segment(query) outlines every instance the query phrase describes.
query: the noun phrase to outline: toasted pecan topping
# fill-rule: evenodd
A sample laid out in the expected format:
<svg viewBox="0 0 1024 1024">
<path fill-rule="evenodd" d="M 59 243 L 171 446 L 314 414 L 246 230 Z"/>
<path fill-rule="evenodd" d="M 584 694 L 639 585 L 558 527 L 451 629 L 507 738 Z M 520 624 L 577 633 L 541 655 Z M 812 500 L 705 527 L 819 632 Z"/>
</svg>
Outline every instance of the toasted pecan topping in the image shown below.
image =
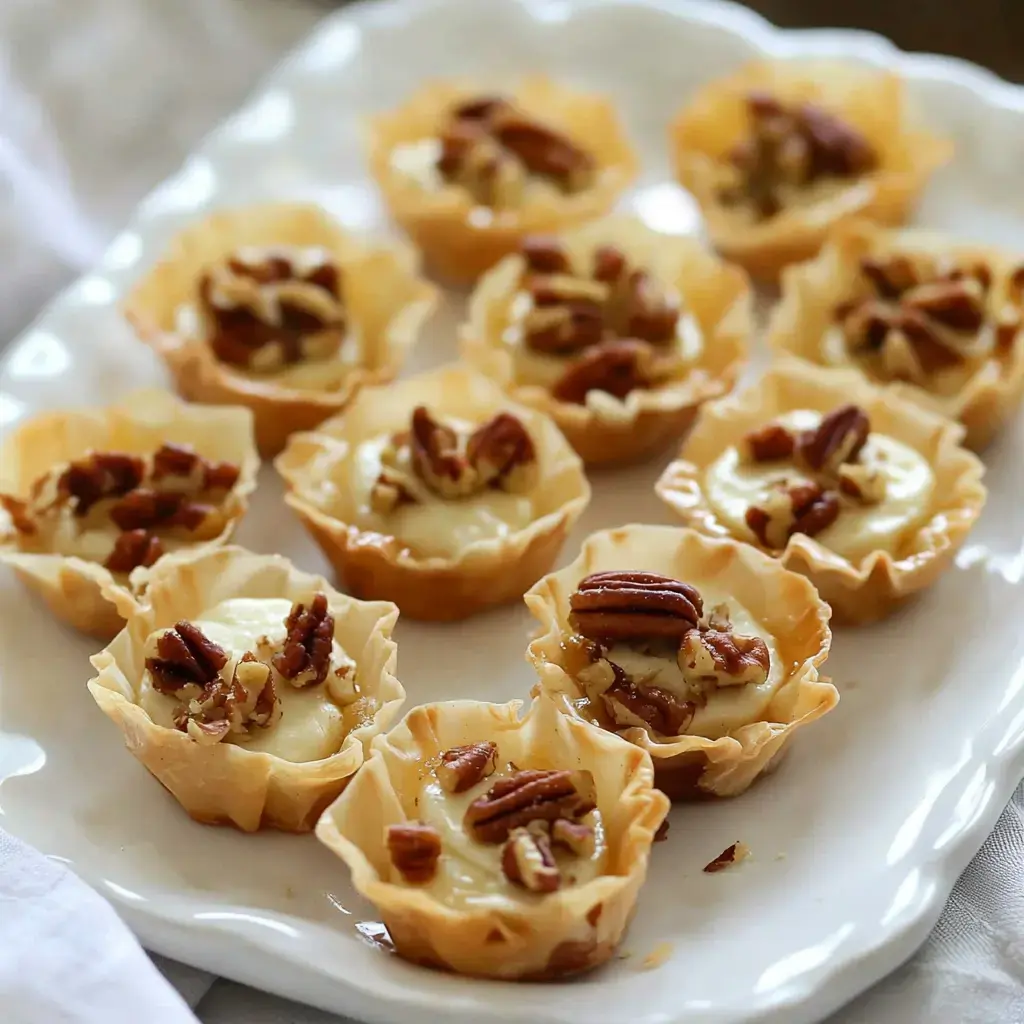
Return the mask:
<svg viewBox="0 0 1024 1024">
<path fill-rule="evenodd" d="M 137 456 L 115 452 L 100 453 L 96 452 L 70 463 L 58 479 L 58 494 L 67 499 L 76 517 L 86 516 L 93 506 L 104 499 L 124 495 L 140 485 L 145 474 L 145 464 L 143 459 Z"/>
<path fill-rule="evenodd" d="M 140 566 L 150 567 L 163 555 L 164 551 L 160 538 L 143 529 L 135 529 L 120 534 L 115 541 L 114 547 L 104 564 L 111 572 L 127 574 Z"/>
<path fill-rule="evenodd" d="M 560 401 L 575 404 L 585 404 L 587 395 L 592 391 L 603 392 L 621 400 L 636 390 L 650 388 L 656 383 L 660 373 L 653 349 L 647 342 L 627 339 L 605 342 L 588 348 L 583 356 L 571 363 L 552 389 L 553 396 Z"/>
<path fill-rule="evenodd" d="M 299 602 L 294 603 L 285 621 L 286 636 L 281 650 L 273 656 L 272 663 L 275 669 L 294 686 L 300 688 L 321 683 L 326 678 L 332 656 L 335 622 L 328 609 L 328 601 L 325 593 L 317 592 L 309 605 Z"/>
<path fill-rule="evenodd" d="M 570 624 L 581 635 L 600 642 L 660 637 L 679 639 L 691 628 L 697 625 L 703 613 L 703 605 L 699 592 L 690 585 L 656 573 L 618 570 L 593 574 L 581 580 L 570 600 Z"/>
<path fill-rule="evenodd" d="M 709 629 L 692 629 L 684 637 L 677 659 L 686 679 L 699 683 L 706 681 L 722 686 L 754 684 L 759 685 L 767 680 L 770 668 L 770 655 L 766 644 L 760 637 L 740 635 L 734 632 Z"/>
<path fill-rule="evenodd" d="M 534 821 L 552 821 L 558 818 L 574 819 L 581 817 L 595 807 L 591 793 L 582 793 L 579 787 L 592 788 L 592 781 L 587 773 L 564 770 L 523 770 L 501 779 L 483 796 L 473 801 L 467 810 L 464 821 L 467 832 L 478 841 L 486 843 L 502 843 L 513 829 L 523 827 Z"/>
<path fill-rule="evenodd" d="M 154 687 L 158 692 L 171 695 L 190 684 L 203 688 L 218 679 L 219 673 L 228 662 L 228 655 L 226 651 L 207 637 L 197 626 L 186 620 L 181 620 L 172 627 L 157 635 L 151 651 L 146 658 L 145 667 L 150 673 Z"/>
<path fill-rule="evenodd" d="M 835 522 L 840 510 L 838 499 L 834 492 L 826 490 L 816 483 L 799 481 L 795 483 L 784 482 L 770 491 L 760 505 L 747 508 L 745 522 L 763 546 L 773 549 L 783 548 L 791 536 L 800 533 L 813 537 Z"/>
<path fill-rule="evenodd" d="M 750 849 L 743 842 L 737 842 L 732 844 L 724 850 L 702 869 L 707 873 L 716 873 L 741 862 L 750 856 Z"/>
<path fill-rule="evenodd" d="M 816 429 L 802 434 L 798 443 L 800 458 L 814 470 L 836 474 L 844 463 L 855 461 L 863 449 L 870 433 L 870 422 L 866 413 L 860 407 L 851 404 L 840 407 L 824 417 Z"/>
<path fill-rule="evenodd" d="M 448 180 L 467 189 L 478 203 L 499 207 L 517 204 L 521 200 L 527 176 L 534 175 L 548 180 L 566 192 L 575 192 L 590 186 L 595 170 L 594 158 L 565 135 L 530 117 L 502 97 L 481 97 L 464 101 L 452 109 L 449 122 L 441 132 L 442 151 L 437 164 L 438 172 Z"/>
<path fill-rule="evenodd" d="M 441 754 L 441 759 L 435 773 L 441 785 L 447 792 L 455 794 L 466 791 L 494 773 L 496 766 L 498 750 L 497 745 L 490 741 L 486 741 L 452 748 Z"/>
<path fill-rule="evenodd" d="M 616 682 L 602 694 L 602 700 L 609 714 L 619 727 L 645 726 L 657 733 L 667 736 L 681 735 L 692 722 L 697 705 L 692 701 L 682 699 L 667 689 L 649 685 L 639 686 L 624 677 L 619 669 Z"/>
<path fill-rule="evenodd" d="M 571 269 L 568 255 L 557 238 L 543 235 L 531 235 L 523 239 L 520 251 L 530 270 L 540 274 L 568 274 Z"/>
<path fill-rule="evenodd" d="M 567 819 L 557 819 L 550 823 L 550 833 L 552 846 L 561 848 L 579 857 L 591 857 L 595 851 L 596 838 L 594 829 L 590 826 L 581 822 Z"/>
<path fill-rule="evenodd" d="M 441 836 L 434 827 L 418 822 L 408 822 L 401 824 L 392 824 L 387 828 L 386 843 L 392 863 L 406 882 L 413 884 L 427 884 L 435 877 L 442 848 Z"/>
<path fill-rule="evenodd" d="M 779 423 L 770 423 L 747 434 L 744 440 L 751 457 L 756 462 L 763 462 L 781 460 L 792 456 L 796 447 L 796 438 L 794 434 Z"/>
<path fill-rule="evenodd" d="M 199 282 L 199 303 L 211 347 L 220 361 L 252 370 L 270 371 L 306 359 L 325 359 L 337 353 L 347 323 L 342 302 L 340 269 L 329 259 L 307 267 L 287 255 L 237 253 L 206 271 Z"/>
<path fill-rule="evenodd" d="M 531 827 L 518 827 L 511 831 L 502 851 L 501 860 L 503 873 L 510 882 L 534 892 L 545 893 L 556 891 L 561 886 L 561 874 L 551 848 L 551 838 L 545 831 Z"/>
<path fill-rule="evenodd" d="M 805 188 L 824 178 L 854 178 L 870 172 L 877 166 L 878 157 L 866 138 L 855 128 L 837 116 L 810 103 L 788 106 L 769 93 L 757 89 L 749 94 L 746 102 L 752 131 L 729 155 L 738 180 L 720 191 L 720 198 L 725 204 L 748 203 L 761 219 L 771 218 L 785 206 L 787 191 Z"/>
</svg>

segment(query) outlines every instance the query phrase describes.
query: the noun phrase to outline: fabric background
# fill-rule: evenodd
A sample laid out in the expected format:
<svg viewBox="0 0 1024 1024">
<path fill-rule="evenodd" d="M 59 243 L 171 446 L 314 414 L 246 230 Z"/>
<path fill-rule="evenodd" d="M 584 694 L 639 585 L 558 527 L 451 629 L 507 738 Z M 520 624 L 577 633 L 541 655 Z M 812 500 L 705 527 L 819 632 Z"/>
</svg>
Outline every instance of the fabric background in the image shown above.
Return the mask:
<svg viewBox="0 0 1024 1024">
<path fill-rule="evenodd" d="M 0 346 L 31 321 L 49 296 L 90 265 L 142 196 L 176 166 L 201 137 L 238 104 L 280 56 L 312 28 L 324 5 L 274 0 L 4 0 L 0 7 L 0 250 L 6 257 L 0 280 Z M 1024 1004 L 1024 787 L 1020 788 L 979 855 L 959 881 L 939 925 L 922 952 L 831 1020 L 836 1024 L 1023 1024 Z M 156 957 L 156 963 L 204 1024 L 325 1024 L 341 1020 Z M 138 998 L 138 1017 L 109 1015 L 101 1020 L 162 1020 L 155 1005 L 141 998 L 132 970 L 120 993 L 123 1006 Z M 14 878 L 19 845 L 0 835 L 0 878 Z M 27 968 L 0 951 L 0 992 Z M 76 1019 L 52 1008 L 33 1019 L 10 1024 L 43 1024 Z M 0 887 L 0 915 L 13 922 L 18 902 Z M 59 898 L 66 880 L 44 873 L 40 884 Z M 26 921 L 26 938 L 48 934 Z M 110 956 L 131 956 L 112 940 Z"/>
</svg>

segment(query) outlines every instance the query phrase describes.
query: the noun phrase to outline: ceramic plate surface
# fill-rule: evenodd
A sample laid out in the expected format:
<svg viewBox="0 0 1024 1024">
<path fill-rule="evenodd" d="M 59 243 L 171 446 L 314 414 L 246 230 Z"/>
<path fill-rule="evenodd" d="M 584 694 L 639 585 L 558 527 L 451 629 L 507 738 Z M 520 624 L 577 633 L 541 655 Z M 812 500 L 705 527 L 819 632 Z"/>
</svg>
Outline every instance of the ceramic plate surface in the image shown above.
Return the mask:
<svg viewBox="0 0 1024 1024">
<path fill-rule="evenodd" d="M 243 834 L 195 825 L 132 757 L 85 689 L 92 643 L 62 628 L 5 572 L 0 579 L 0 776 L 2 826 L 71 865 L 115 904 L 149 948 L 237 979 L 371 1022 L 588 1022 L 600 1024 L 817 1020 L 897 965 L 924 940 L 957 876 L 981 843 L 1024 770 L 1024 508 L 1020 500 L 1024 421 L 988 452 L 990 502 L 953 572 L 905 613 L 874 629 L 838 632 L 827 668 L 843 692 L 840 708 L 804 733 L 779 771 L 738 800 L 674 810 L 670 840 L 658 848 L 622 958 L 574 985 L 515 986 L 471 981 L 412 967 L 372 946 L 374 909 L 353 894 L 345 867 L 310 837 Z M 899 68 L 925 118 L 957 142 L 957 160 L 937 177 L 920 210 L 920 222 L 981 239 L 1012 243 L 1024 234 L 1024 92 L 956 60 L 903 55 L 878 37 L 845 32 L 779 32 L 737 7 L 684 2 L 550 3 L 401 0 L 338 13 L 280 69 L 251 104 L 214 134 L 175 176 L 146 199 L 95 271 L 80 280 L 8 351 L 0 380 L 0 422 L 4 427 L 41 408 L 104 403 L 139 385 L 165 381 L 163 369 L 121 320 L 114 304 L 175 230 L 209 208 L 257 199 L 312 198 L 358 229 L 388 230 L 359 148 L 361 115 L 400 102 L 425 76 L 466 72 L 499 76 L 542 69 L 613 94 L 643 157 L 644 173 L 626 203 L 663 231 L 699 231 L 699 219 L 688 196 L 669 182 L 665 134 L 671 114 L 699 84 L 757 55 L 836 54 Z M 533 680 L 522 655 L 532 623 L 524 609 L 515 607 L 449 627 L 399 623 L 400 672 L 411 702 L 462 697 L 501 699 L 525 694 Z M 564 551 L 568 560 L 589 531 L 630 521 L 668 522 L 651 489 L 661 465 L 595 476 L 595 500 Z M 257 551 L 281 551 L 304 569 L 326 571 L 326 563 L 283 505 L 275 474 L 267 468 L 238 540 Z M 450 298 L 418 349 L 412 371 L 452 358 L 461 302 Z M 701 867 L 736 839 L 749 843 L 755 858 L 736 870 L 705 876 Z"/>
</svg>

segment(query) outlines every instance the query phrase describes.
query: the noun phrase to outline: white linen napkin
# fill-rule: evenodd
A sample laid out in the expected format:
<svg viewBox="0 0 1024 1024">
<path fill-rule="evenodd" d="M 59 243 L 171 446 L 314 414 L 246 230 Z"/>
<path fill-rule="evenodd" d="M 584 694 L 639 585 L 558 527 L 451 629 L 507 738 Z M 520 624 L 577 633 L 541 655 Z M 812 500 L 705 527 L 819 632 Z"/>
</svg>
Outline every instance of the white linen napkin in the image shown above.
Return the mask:
<svg viewBox="0 0 1024 1024">
<path fill-rule="evenodd" d="M 238 105 L 264 71 L 312 27 L 323 6 L 278 0 L 5 0 L 0 5 L 0 249 L 6 257 L 0 281 L 0 347 L 35 314 L 48 296 L 92 261 L 146 190 L 174 169 L 207 130 Z M 193 1007 L 203 1024 L 343 1024 L 341 1019 L 157 958 L 157 964 L 183 998 L 168 990 L 105 902 L 56 865 L 0 833 L 0 1019 L 5 1024 L 172 1024 L 195 1021 L 184 1005 Z M 1024 789 L 1020 789 L 984 848 L 959 881 L 939 925 L 923 950 L 902 968 L 833 1017 L 828 1024 L 1024 1024 Z"/>
</svg>

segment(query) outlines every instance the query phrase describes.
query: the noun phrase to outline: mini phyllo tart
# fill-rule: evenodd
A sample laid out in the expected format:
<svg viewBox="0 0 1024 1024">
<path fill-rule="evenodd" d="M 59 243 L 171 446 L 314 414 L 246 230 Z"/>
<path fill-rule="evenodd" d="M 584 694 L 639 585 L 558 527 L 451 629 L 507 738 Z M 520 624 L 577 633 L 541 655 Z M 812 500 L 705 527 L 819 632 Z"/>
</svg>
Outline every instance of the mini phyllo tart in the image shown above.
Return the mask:
<svg viewBox="0 0 1024 1024">
<path fill-rule="evenodd" d="M 375 741 L 371 755 L 353 785 L 322 815 L 316 836 L 346 862 L 356 890 L 376 905 L 399 955 L 418 963 L 467 975 L 515 980 L 549 979 L 585 971 L 608 960 L 623 935 L 645 876 L 652 841 L 668 810 L 668 799 L 653 787 L 651 759 L 637 747 L 561 713 L 542 695 L 520 719 L 521 701 L 500 705 L 465 700 L 418 706 L 393 731 Z"/>
<path fill-rule="evenodd" d="M 192 401 L 243 405 L 253 410 L 259 452 L 267 457 L 281 451 L 290 432 L 311 428 L 342 409 L 363 384 L 391 380 L 436 303 L 436 289 L 417 276 L 417 258 L 412 248 L 392 243 L 368 245 L 354 239 L 315 205 L 269 204 L 220 211 L 178 233 L 162 258 L 129 294 L 123 310 L 141 337 L 155 348 L 167 364 L 180 394 Z"/>
<path fill-rule="evenodd" d="M 461 619 L 491 606 L 515 600 L 554 563 L 566 535 L 590 499 L 590 489 L 580 461 L 551 420 L 535 410 L 513 404 L 488 380 L 454 365 L 385 387 L 364 389 L 344 415 L 324 423 L 317 431 L 294 436 L 275 464 L 289 487 L 286 497 L 352 592 L 364 598 L 392 599 L 409 618 L 437 620 Z"/>
<path fill-rule="evenodd" d="M 908 124 L 903 83 L 897 75 L 866 67 L 823 61 L 752 62 L 736 73 L 705 85 L 680 113 L 670 131 L 676 174 L 699 202 L 712 240 L 721 253 L 763 278 L 774 278 L 786 264 L 813 257 L 835 225 L 855 215 L 886 224 L 903 223 L 932 173 L 952 156 L 952 144 Z"/>
<path fill-rule="evenodd" d="M 438 81 L 426 85 L 399 108 L 371 119 L 369 138 L 369 155 L 372 172 L 396 221 L 411 235 L 433 269 L 451 282 L 470 282 L 516 247 L 525 234 L 570 227 L 606 213 L 636 174 L 636 159 L 614 109 L 606 97 L 576 91 L 538 75 L 522 80 L 504 93 L 482 92 L 468 82 Z"/>
<path fill-rule="evenodd" d="M 539 581 L 525 596 L 527 606 L 541 624 L 539 636 L 528 647 L 528 657 L 540 676 L 540 689 L 552 696 L 566 713 L 620 735 L 651 754 L 657 787 L 674 799 L 738 795 L 774 763 L 797 729 L 827 713 L 839 701 L 836 689 L 817 675 L 830 647 L 829 610 L 807 580 L 743 544 L 708 539 L 694 531 L 668 527 L 634 525 L 592 534 L 573 563 Z"/>
<path fill-rule="evenodd" d="M 793 354 L 818 365 L 855 367 L 876 383 L 890 384 L 902 396 L 965 424 L 967 446 L 978 450 L 986 445 L 1018 408 L 1024 395 L 1024 260 L 994 248 L 955 242 L 941 235 L 917 230 L 889 231 L 861 221 L 839 229 L 816 260 L 788 269 L 784 276 L 782 298 L 772 317 L 768 342 L 777 352 Z"/>
<path fill-rule="evenodd" d="M 807 575 L 832 607 L 836 622 L 855 624 L 881 619 L 909 596 L 934 583 L 951 561 L 983 508 L 986 496 L 979 459 L 961 447 L 962 427 L 867 383 L 853 370 L 824 370 L 793 360 L 776 365 L 750 390 L 709 406 L 684 445 L 679 459 L 668 466 L 656 487 L 657 494 L 690 525 L 710 535 L 736 538 L 777 556 L 786 567 Z"/>
<path fill-rule="evenodd" d="M 189 406 L 163 391 L 145 389 L 108 408 L 45 413 L 28 420 L 9 433 L 0 449 L 0 561 L 11 566 L 25 583 L 40 594 L 57 617 L 104 641 L 118 632 L 149 567 L 166 553 L 217 546 L 226 542 L 246 509 L 260 463 L 254 446 L 252 416 L 245 408 Z"/>
<path fill-rule="evenodd" d="M 746 339 L 752 328 L 750 290 L 746 275 L 707 252 L 696 239 L 657 233 L 631 217 L 613 215 L 561 235 L 527 236 L 516 251 L 483 277 L 473 294 L 462 340 L 464 357 L 518 400 L 550 414 L 588 465 L 640 459 L 679 437 L 691 423 L 701 403 L 729 391 L 746 358 Z"/>
<path fill-rule="evenodd" d="M 194 819 L 211 824 L 230 823 L 247 832 L 266 827 L 306 832 L 361 766 L 371 740 L 396 717 L 406 694 L 394 674 L 398 650 L 391 636 L 399 611 L 389 603 L 359 601 L 336 592 L 321 578 L 297 571 L 287 560 L 230 547 L 198 555 L 169 556 L 151 572 L 145 605 L 137 608 L 113 642 L 90 660 L 98 673 L 88 686 L 99 707 L 121 728 L 129 751 L 167 788 Z"/>
</svg>

